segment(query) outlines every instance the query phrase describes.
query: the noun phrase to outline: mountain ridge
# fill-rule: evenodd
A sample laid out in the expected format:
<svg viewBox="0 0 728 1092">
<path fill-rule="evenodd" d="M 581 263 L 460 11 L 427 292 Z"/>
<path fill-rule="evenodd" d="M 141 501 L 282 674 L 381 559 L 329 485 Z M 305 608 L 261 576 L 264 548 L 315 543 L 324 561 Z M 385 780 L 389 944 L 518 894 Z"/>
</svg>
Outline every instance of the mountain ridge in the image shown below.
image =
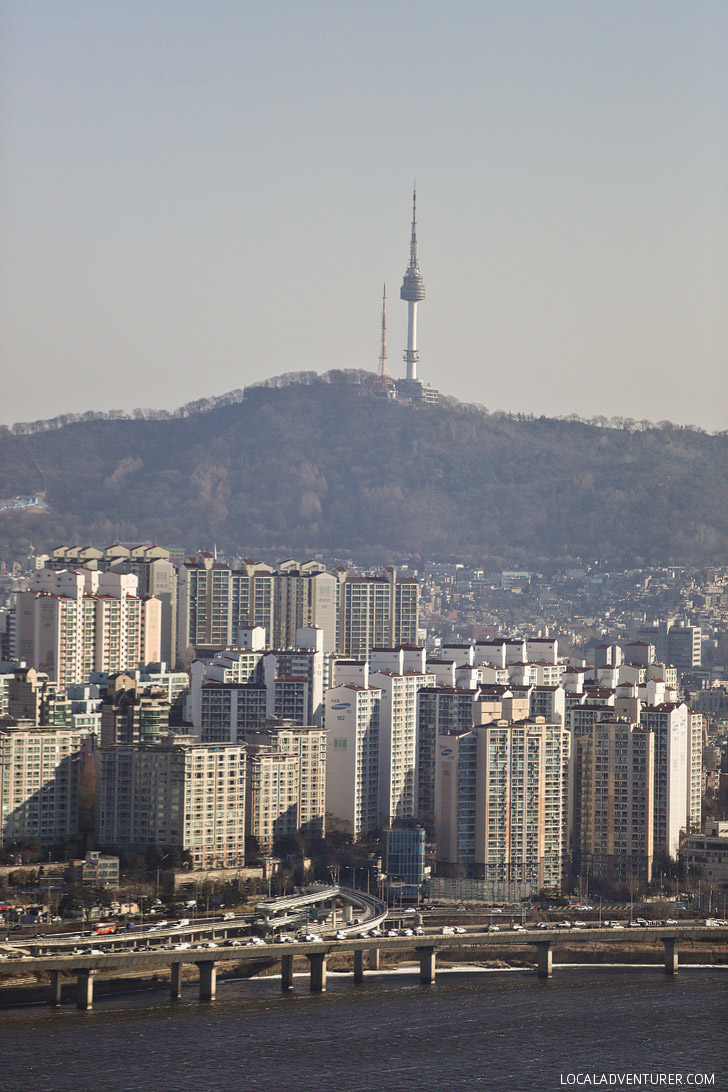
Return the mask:
<svg viewBox="0 0 728 1092">
<path fill-rule="evenodd" d="M 384 559 L 402 555 L 497 559 L 513 565 L 582 558 L 617 564 L 702 564 L 724 560 L 728 528 L 728 435 L 668 424 L 598 422 L 495 413 L 448 399 L 438 406 L 421 408 L 377 398 L 371 373 L 350 370 L 317 377 L 311 373 L 289 375 L 161 415 L 94 416 L 28 431 L 0 430 L 0 496 L 43 494 L 48 511 L 0 513 L 0 553 L 11 556 L 28 548 L 45 549 L 62 542 L 156 541 L 194 546 L 214 542 L 230 552 L 264 551 L 346 553 Z"/>
</svg>

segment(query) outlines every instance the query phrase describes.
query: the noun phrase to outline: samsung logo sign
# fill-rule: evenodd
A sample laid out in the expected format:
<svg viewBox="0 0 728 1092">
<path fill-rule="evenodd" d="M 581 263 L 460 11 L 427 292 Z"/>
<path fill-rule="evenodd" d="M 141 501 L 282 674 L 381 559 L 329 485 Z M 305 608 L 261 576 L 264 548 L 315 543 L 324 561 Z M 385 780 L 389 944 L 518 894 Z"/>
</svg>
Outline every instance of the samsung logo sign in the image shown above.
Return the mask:
<svg viewBox="0 0 728 1092">
<path fill-rule="evenodd" d="M 442 757 L 447 757 L 452 756 L 454 752 L 452 748 L 441 748 L 440 753 Z"/>
<path fill-rule="evenodd" d="M 351 703 L 343 702 L 333 703 L 331 707 L 334 710 L 342 710 L 351 708 Z"/>
</svg>

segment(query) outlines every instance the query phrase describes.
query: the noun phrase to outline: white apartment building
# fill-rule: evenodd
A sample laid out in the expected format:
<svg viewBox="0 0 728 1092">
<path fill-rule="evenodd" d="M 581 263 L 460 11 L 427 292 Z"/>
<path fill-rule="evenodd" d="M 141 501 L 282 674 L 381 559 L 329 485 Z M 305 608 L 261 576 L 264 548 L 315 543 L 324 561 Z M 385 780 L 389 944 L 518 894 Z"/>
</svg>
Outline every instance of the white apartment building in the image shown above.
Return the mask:
<svg viewBox="0 0 728 1092">
<path fill-rule="evenodd" d="M 327 732 L 326 797 L 327 809 L 335 824 L 352 834 L 357 841 L 377 829 L 379 825 L 379 741 L 382 692 L 379 688 L 348 683 L 330 688 L 325 695 L 325 725 Z"/>
<path fill-rule="evenodd" d="M 87 682 L 93 671 L 110 674 L 139 667 L 148 662 L 160 660 L 161 608 L 159 600 L 153 598 L 141 599 L 137 596 L 137 578 L 130 574 L 85 569 L 78 572 L 44 569 L 35 574 L 32 589 L 17 594 L 19 656 L 48 675 L 50 679 L 64 685 Z"/>
<path fill-rule="evenodd" d="M 687 707 L 682 703 L 665 703 L 655 706 L 642 706 L 639 717 L 640 726 L 653 730 L 655 741 L 654 838 L 655 853 L 662 852 L 675 859 L 678 855 L 681 833 L 688 831 L 688 805 L 692 773 L 690 719 Z M 702 757 L 702 739 L 700 751 Z"/>
<path fill-rule="evenodd" d="M 379 740 L 379 826 L 388 828 L 395 820 L 414 818 L 417 814 L 417 749 L 418 727 L 418 692 L 423 688 L 436 686 L 436 676 L 423 671 L 404 670 L 400 673 L 386 670 L 370 670 L 369 683 L 381 691 L 381 702 Z M 372 667 L 374 667 L 376 653 L 372 653 Z"/>
</svg>

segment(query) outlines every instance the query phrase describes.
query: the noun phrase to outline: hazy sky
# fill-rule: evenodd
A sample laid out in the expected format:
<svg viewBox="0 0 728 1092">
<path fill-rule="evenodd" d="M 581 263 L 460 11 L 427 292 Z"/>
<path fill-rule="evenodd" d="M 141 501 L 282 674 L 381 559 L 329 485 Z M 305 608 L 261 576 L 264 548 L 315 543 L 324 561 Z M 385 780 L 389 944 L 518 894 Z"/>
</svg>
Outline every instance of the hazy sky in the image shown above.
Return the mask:
<svg viewBox="0 0 728 1092">
<path fill-rule="evenodd" d="M 0 284 L 0 335 L 5 378 L 0 386 L 0 422 L 9 423 L 92 409 L 170 408 L 287 371 L 378 366 L 381 283 L 387 281 L 390 371 L 402 375 L 407 313 L 398 291 L 408 259 L 412 179 L 417 178 L 420 263 L 428 295 L 419 308 L 420 375 L 447 394 L 514 412 L 619 416 L 728 428 L 728 4 L 723 0 L 440 0 L 294 0 L 122 0 L 4 0 L 0 13 L 2 280 Z"/>
</svg>

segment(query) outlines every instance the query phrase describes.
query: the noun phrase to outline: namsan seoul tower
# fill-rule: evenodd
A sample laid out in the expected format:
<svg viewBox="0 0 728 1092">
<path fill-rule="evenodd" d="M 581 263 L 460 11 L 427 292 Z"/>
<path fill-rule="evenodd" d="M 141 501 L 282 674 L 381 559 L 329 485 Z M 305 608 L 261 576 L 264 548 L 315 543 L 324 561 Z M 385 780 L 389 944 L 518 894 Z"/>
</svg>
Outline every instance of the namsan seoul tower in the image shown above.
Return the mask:
<svg viewBox="0 0 728 1092">
<path fill-rule="evenodd" d="M 413 207 L 409 265 L 405 273 L 400 292 L 400 298 L 408 303 L 408 324 L 407 347 L 404 353 L 404 360 L 406 364 L 406 380 L 417 381 L 417 364 L 418 360 L 417 339 L 417 303 L 425 298 L 425 289 L 417 258 L 416 215 L 416 185 L 413 191 Z"/>
</svg>

